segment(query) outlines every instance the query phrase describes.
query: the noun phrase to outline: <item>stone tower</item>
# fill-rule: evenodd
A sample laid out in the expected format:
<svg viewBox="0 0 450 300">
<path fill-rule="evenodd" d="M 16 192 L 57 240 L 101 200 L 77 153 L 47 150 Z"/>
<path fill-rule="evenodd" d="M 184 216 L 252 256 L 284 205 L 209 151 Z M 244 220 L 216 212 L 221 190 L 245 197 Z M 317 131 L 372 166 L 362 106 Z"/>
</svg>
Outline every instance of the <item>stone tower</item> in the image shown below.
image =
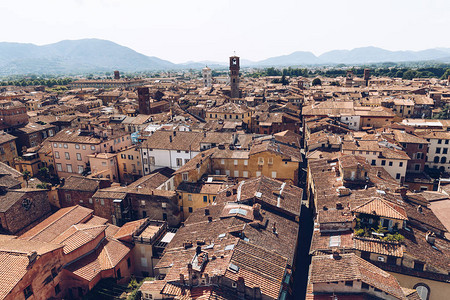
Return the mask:
<svg viewBox="0 0 450 300">
<path fill-rule="evenodd" d="M 149 88 L 147 87 L 141 87 L 137 88 L 138 93 L 139 113 L 142 114 L 149 115 L 150 113 L 150 97 Z"/>
<path fill-rule="evenodd" d="M 348 87 L 352 87 L 353 83 L 353 71 L 351 70 L 347 70 L 345 81 L 345 86 Z"/>
<path fill-rule="evenodd" d="M 364 77 L 365 85 L 368 86 L 368 84 L 370 77 L 370 69 L 364 69 Z"/>
<path fill-rule="evenodd" d="M 116 80 L 120 79 L 120 73 L 117 69 L 115 72 L 114 70 L 114 79 Z"/>
<path fill-rule="evenodd" d="M 204 87 L 211 87 L 212 85 L 212 70 L 208 67 L 206 65 L 206 67 L 202 69 L 203 81 Z"/>
<path fill-rule="evenodd" d="M 231 98 L 240 98 L 239 83 L 239 74 L 240 68 L 239 57 L 235 56 L 231 56 L 233 57 L 230 57 L 230 78 L 231 94 Z"/>
</svg>

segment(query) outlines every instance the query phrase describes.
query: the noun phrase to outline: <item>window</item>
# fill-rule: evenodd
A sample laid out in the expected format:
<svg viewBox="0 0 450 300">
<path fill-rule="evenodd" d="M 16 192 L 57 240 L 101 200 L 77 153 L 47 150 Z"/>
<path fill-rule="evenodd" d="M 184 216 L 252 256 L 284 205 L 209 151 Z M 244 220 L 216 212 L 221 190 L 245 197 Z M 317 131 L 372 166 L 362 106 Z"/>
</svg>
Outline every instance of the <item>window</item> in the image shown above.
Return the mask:
<svg viewBox="0 0 450 300">
<path fill-rule="evenodd" d="M 438 139 L 438 144 L 441 144 L 442 142 L 442 140 L 440 139 Z"/>
<path fill-rule="evenodd" d="M 188 200 L 191 201 L 192 201 L 192 194 L 188 194 Z"/>
<path fill-rule="evenodd" d="M 59 152 L 57 151 L 55 151 L 55 158 L 58 159 L 60 158 Z"/>
<path fill-rule="evenodd" d="M 105 205 L 104 199 L 100 199 L 101 206 L 102 204 L 104 207 L 104 203 Z"/>
<path fill-rule="evenodd" d="M 57 143 L 54 143 L 53 146 L 55 148 L 59 147 L 58 146 Z"/>
<path fill-rule="evenodd" d="M 127 267 L 130 268 L 131 266 L 131 259 L 129 256 L 127 259 Z"/>
<path fill-rule="evenodd" d="M 182 180 L 184 181 L 188 181 L 188 173 L 183 173 L 182 176 Z"/>
<path fill-rule="evenodd" d="M 225 160 L 223 159 L 221 159 L 221 164 L 224 165 L 225 164 Z"/>
<path fill-rule="evenodd" d="M 371 163 L 371 165 L 376 166 L 376 160 L 372 160 Z"/>
<path fill-rule="evenodd" d="M 436 156 L 434 158 L 434 163 L 439 163 L 439 158 L 440 157 Z"/>
<path fill-rule="evenodd" d="M 27 286 L 24 290 L 24 294 L 26 300 L 27 299 L 31 296 L 34 294 L 33 293 L 31 285 Z"/>
<path fill-rule="evenodd" d="M 430 289 L 427 284 L 421 283 L 419 283 L 414 286 L 421 300 L 428 300 L 430 291 Z"/>
<path fill-rule="evenodd" d="M 418 171 L 420 170 L 420 164 L 415 164 L 414 167 L 415 170 Z"/>
<path fill-rule="evenodd" d="M 77 160 L 79 161 L 83 160 L 82 159 L 81 153 L 76 153 Z"/>
<path fill-rule="evenodd" d="M 65 158 L 66 160 L 70 160 L 70 154 L 67 152 L 65 152 Z"/>
<path fill-rule="evenodd" d="M 203 196 L 203 202 L 205 202 L 205 203 L 209 200 L 207 199 L 208 197 L 207 196 Z"/>
<path fill-rule="evenodd" d="M 80 149 L 80 145 L 79 144 L 75 144 L 75 148 L 78 149 Z"/>
<path fill-rule="evenodd" d="M 256 177 L 260 177 L 261 176 L 261 172 L 260 171 L 256 171 Z"/>
<path fill-rule="evenodd" d="M 82 145 L 82 149 L 85 150 L 86 150 L 86 145 Z M 95 147 L 94 146 L 94 148 L 95 148 Z"/>
<path fill-rule="evenodd" d="M 66 201 L 69 202 L 71 201 L 71 194 L 65 194 Z"/>
<path fill-rule="evenodd" d="M 102 166 L 106 166 L 107 164 L 104 160 L 102 163 Z"/>
<path fill-rule="evenodd" d="M 72 167 L 72 165 L 71 164 L 67 164 L 66 166 L 67 170 L 67 172 L 72 173 L 73 172 Z"/>
<path fill-rule="evenodd" d="M 435 151 L 436 154 L 440 154 L 441 152 L 441 148 L 439 147 L 437 147 Z"/>
<path fill-rule="evenodd" d="M 277 172 L 274 171 L 273 170 L 271 174 L 272 178 L 276 178 L 277 176 Z"/>
<path fill-rule="evenodd" d="M 68 145 L 67 144 L 62 145 L 65 146 L 63 147 L 67 149 L 68 147 Z"/>
<path fill-rule="evenodd" d="M 263 157 L 259 157 L 258 160 L 258 165 L 264 165 L 264 158 Z"/>
<path fill-rule="evenodd" d="M 445 154 L 449 153 L 448 152 L 448 148 L 443 148 L 443 149 L 442 153 Z"/>
<path fill-rule="evenodd" d="M 141 262 L 141 266 L 143 267 L 147 267 L 148 266 L 147 259 L 148 258 L 142 257 L 140 258 Z"/>
<path fill-rule="evenodd" d="M 345 285 L 347 286 L 351 286 L 352 288 L 353 284 L 353 281 L 345 281 Z"/>
<path fill-rule="evenodd" d="M 400 173 L 396 173 L 396 179 L 400 179 L 401 175 Z"/>
<path fill-rule="evenodd" d="M 57 163 L 57 165 L 56 163 L 57 171 L 60 171 L 61 173 L 62 169 L 62 164 L 61 163 Z"/>
<path fill-rule="evenodd" d="M 93 199 L 91 198 L 89 198 L 89 203 L 92 204 L 93 203 Z"/>
<path fill-rule="evenodd" d="M 244 178 L 248 178 L 248 171 L 243 171 L 243 176 Z"/>
<path fill-rule="evenodd" d="M 268 159 L 268 163 L 269 165 L 273 164 L 273 157 L 269 157 Z"/>
<path fill-rule="evenodd" d="M 181 158 L 177 158 L 176 161 L 176 163 L 177 167 L 181 167 L 182 165 L 182 159 Z"/>
<path fill-rule="evenodd" d="M 95 151 L 95 146 L 92 145 L 91 147 L 92 148 L 90 149 Z"/>
<path fill-rule="evenodd" d="M 234 172 L 234 177 L 239 177 L 239 172 L 240 171 L 236 170 Z"/>
<path fill-rule="evenodd" d="M 248 164 L 248 160 L 244 160 L 244 165 L 247 166 Z"/>
<path fill-rule="evenodd" d="M 441 163 L 446 163 L 446 157 L 444 156 L 445 157 L 441 157 Z"/>
<path fill-rule="evenodd" d="M 367 289 L 369 289 L 369 285 L 366 283 L 362 282 L 361 287 L 363 289 L 369 290 Z"/>
<path fill-rule="evenodd" d="M 393 165 L 393 162 L 391 161 L 389 161 L 388 165 L 391 166 Z"/>
<path fill-rule="evenodd" d="M 238 165 L 238 160 L 234 160 L 234 164 L 235 166 Z"/>
<path fill-rule="evenodd" d="M 419 144 L 418 147 L 418 149 L 422 149 L 423 148 L 423 144 Z"/>
<path fill-rule="evenodd" d="M 386 163 L 386 161 L 384 160 L 383 161 L 382 159 L 381 164 L 383 167 Z"/>
<path fill-rule="evenodd" d="M 167 219 L 167 213 L 163 213 L 163 221 L 166 221 Z"/>
<path fill-rule="evenodd" d="M 403 162 L 399 162 L 399 167 L 402 167 L 403 166 Z"/>
<path fill-rule="evenodd" d="M 416 262 L 418 261 L 414 262 L 414 270 L 421 271 L 425 270 L 424 269 L 424 264 L 420 262 Z"/>
</svg>

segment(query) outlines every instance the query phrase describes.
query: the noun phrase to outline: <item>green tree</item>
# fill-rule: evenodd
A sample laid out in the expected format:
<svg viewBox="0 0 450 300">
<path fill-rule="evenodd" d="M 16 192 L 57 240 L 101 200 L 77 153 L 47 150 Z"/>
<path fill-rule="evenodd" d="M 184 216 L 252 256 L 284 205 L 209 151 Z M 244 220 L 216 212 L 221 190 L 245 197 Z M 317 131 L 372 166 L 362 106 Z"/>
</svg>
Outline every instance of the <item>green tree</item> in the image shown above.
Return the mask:
<svg viewBox="0 0 450 300">
<path fill-rule="evenodd" d="M 434 119 L 450 119 L 450 104 L 445 104 L 441 109 L 441 111 L 440 111 L 433 116 Z"/>
<path fill-rule="evenodd" d="M 31 177 L 31 173 L 27 170 L 23 171 L 22 174 L 23 178 L 26 182 L 26 186 L 28 187 L 28 182 Z"/>
<path fill-rule="evenodd" d="M 320 79 L 321 78 L 314 78 L 312 82 L 312 85 L 315 86 L 320 85 L 321 87 L 322 83 Z"/>
</svg>

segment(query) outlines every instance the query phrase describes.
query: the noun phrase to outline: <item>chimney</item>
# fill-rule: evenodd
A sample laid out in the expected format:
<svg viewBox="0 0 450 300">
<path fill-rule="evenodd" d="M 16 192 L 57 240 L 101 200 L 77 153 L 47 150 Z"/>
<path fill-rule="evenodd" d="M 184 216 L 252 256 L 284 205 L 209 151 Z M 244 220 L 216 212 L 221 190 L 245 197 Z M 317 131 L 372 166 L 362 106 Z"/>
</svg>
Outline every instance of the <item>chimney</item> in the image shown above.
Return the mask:
<svg viewBox="0 0 450 300">
<path fill-rule="evenodd" d="M 417 208 L 417 210 L 419 213 L 423 213 L 423 209 L 421 205 L 420 204 Z"/>
<path fill-rule="evenodd" d="M 255 203 L 253 206 L 253 214 L 255 218 L 259 218 L 261 215 L 260 208 L 261 210 L 261 205 L 259 203 Z"/>
<path fill-rule="evenodd" d="M 337 249 L 336 251 L 333 251 L 333 259 L 338 260 L 341 258 L 340 253 Z"/>
<path fill-rule="evenodd" d="M 114 72 L 114 79 L 116 80 L 120 79 L 120 74 L 118 70 L 117 70 L 115 71 Z"/>
<path fill-rule="evenodd" d="M 185 283 L 184 274 L 180 274 L 182 273 L 178 274 L 180 275 L 180 283 L 181 285 L 185 285 Z"/>
<path fill-rule="evenodd" d="M 275 235 L 279 235 L 278 234 L 276 227 L 276 222 L 273 222 L 272 229 L 272 230 Z"/>
<path fill-rule="evenodd" d="M 35 250 L 32 251 L 27 254 L 27 256 L 29 260 L 29 265 L 32 265 L 35 261 L 37 257 L 37 251 L 33 251 Z"/>
<path fill-rule="evenodd" d="M 205 208 L 204 214 L 206 215 L 204 216 L 208 216 L 210 213 L 209 208 Z"/>
<path fill-rule="evenodd" d="M 172 143 L 172 136 L 170 134 L 169 139 L 170 143 Z"/>
<path fill-rule="evenodd" d="M 426 234 L 426 240 L 429 244 L 434 245 L 435 241 L 435 234 L 433 232 L 429 231 Z"/>
</svg>

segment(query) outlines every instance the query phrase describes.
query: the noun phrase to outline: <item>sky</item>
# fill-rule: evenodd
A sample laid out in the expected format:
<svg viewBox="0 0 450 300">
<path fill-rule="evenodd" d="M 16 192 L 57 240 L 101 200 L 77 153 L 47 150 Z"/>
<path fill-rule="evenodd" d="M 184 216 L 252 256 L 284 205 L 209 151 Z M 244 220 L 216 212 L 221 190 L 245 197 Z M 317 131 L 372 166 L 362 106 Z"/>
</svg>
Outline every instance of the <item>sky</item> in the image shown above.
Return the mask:
<svg viewBox="0 0 450 300">
<path fill-rule="evenodd" d="M 112 41 L 149 56 L 154 56 L 176 63 L 191 61 L 224 61 L 235 52 L 241 58 L 256 61 L 275 56 L 284 55 L 297 51 L 310 51 L 316 55 L 332 50 L 374 46 L 390 50 L 420 50 L 437 47 L 450 47 L 450 40 L 447 33 L 450 26 L 450 0 L 270 0 L 119 0 L 1 0 L 0 41 L 28 43 L 43 45 L 69 39 L 98 38 Z"/>
</svg>

